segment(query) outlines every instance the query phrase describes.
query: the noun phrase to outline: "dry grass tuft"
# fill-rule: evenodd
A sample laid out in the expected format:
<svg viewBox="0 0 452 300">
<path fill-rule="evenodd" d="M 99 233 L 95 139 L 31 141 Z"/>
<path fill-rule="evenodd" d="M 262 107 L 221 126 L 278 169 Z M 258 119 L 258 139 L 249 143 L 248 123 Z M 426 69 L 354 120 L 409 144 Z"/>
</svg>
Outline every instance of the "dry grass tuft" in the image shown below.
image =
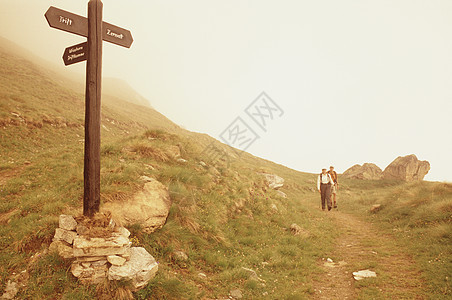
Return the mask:
<svg viewBox="0 0 452 300">
<path fill-rule="evenodd" d="M 14 215 L 19 212 L 19 209 L 17 208 L 15 208 L 9 211 L 4 213 L 0 213 L 0 225 L 2 225 L 7 224 Z"/>
<path fill-rule="evenodd" d="M 82 235 L 89 237 L 109 237 L 115 228 L 114 223 L 110 223 L 112 222 L 111 216 L 111 212 L 108 211 L 104 212 L 100 212 L 95 214 L 92 218 L 81 216 L 75 218 L 77 222 L 80 226 L 86 226 L 86 232 Z"/>
<path fill-rule="evenodd" d="M 127 193 L 118 191 L 119 192 L 117 192 L 110 194 L 105 194 L 101 193 L 101 196 L 102 200 L 104 203 L 109 202 L 123 202 L 127 200 L 131 197 L 131 195 Z"/>
<path fill-rule="evenodd" d="M 99 284 L 96 288 L 97 299 L 102 300 L 108 300 L 112 299 L 119 300 L 133 300 L 134 298 L 133 294 L 129 287 L 125 283 L 119 282 L 112 282 L 106 281 L 102 284 Z"/>
<path fill-rule="evenodd" d="M 143 144 L 137 144 L 133 146 L 132 145 L 131 151 L 139 154 L 144 157 L 149 157 L 155 159 L 156 161 L 165 162 L 169 161 L 170 159 L 169 155 L 164 151 L 161 149 L 147 145 Z"/>
<path fill-rule="evenodd" d="M 149 130 L 147 130 L 144 134 L 145 137 L 149 139 L 157 139 L 165 141 L 167 141 L 175 139 L 176 136 L 167 132 L 163 130 L 153 129 Z"/>
</svg>

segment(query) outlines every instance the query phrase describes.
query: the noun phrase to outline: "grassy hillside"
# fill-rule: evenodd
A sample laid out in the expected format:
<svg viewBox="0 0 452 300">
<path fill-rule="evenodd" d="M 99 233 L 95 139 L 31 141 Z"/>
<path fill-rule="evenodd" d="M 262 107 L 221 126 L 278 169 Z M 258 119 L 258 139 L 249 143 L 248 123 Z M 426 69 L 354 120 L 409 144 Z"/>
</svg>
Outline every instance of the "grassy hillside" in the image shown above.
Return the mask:
<svg viewBox="0 0 452 300">
<path fill-rule="evenodd" d="M 154 235 L 143 235 L 138 228 L 131 228 L 136 243 L 147 248 L 160 262 L 160 271 L 154 282 L 135 296 L 143 298 L 163 296 L 170 298 L 198 298 L 206 295 L 227 296 L 232 287 L 244 287 L 244 294 L 258 296 L 265 292 L 275 295 L 310 294 L 310 274 L 315 271 L 315 261 L 327 248 L 328 237 L 325 233 L 329 223 L 315 224 L 312 213 L 299 204 L 307 199 L 303 195 L 312 193 L 307 187 L 312 176 L 294 171 L 254 157 L 245 153 L 239 157 L 233 150 L 204 135 L 191 133 L 181 129 L 151 108 L 128 103 L 126 99 L 104 96 L 102 111 L 102 144 L 101 201 L 116 201 L 129 197 L 143 185 L 138 179 L 142 175 L 153 176 L 168 186 L 174 203 L 166 226 Z M 0 53 L 0 119 L 1 127 L 0 174 L 1 178 L 0 203 L 0 269 L 1 279 L 0 286 L 4 287 L 12 273 L 28 269 L 30 278 L 27 287 L 20 291 L 20 297 L 44 298 L 61 297 L 71 299 L 76 296 L 90 298 L 97 292 L 77 283 L 67 270 L 68 263 L 48 254 L 31 267 L 32 257 L 49 245 L 60 213 L 80 214 L 83 186 L 83 137 L 84 99 L 82 95 L 55 82 L 45 70 L 3 47 Z M 282 198 L 268 188 L 258 171 L 276 172 L 286 178 L 287 199 Z M 230 156 L 230 162 L 213 160 L 202 151 L 213 141 Z M 191 257 L 187 264 L 181 265 L 173 261 L 171 254 L 175 249 L 184 251 Z M 167 150 L 174 146 L 178 147 L 187 163 L 180 163 L 171 158 Z M 303 238 L 291 234 L 289 228 L 292 222 L 306 228 L 307 235 Z M 253 268 L 265 281 L 250 280 L 242 267 Z M 207 275 L 205 280 L 198 278 L 199 271 Z M 201 160 L 208 164 L 207 169 L 198 165 Z M 279 211 L 270 209 L 273 203 Z M 289 276 L 295 279 L 284 280 Z"/>
<path fill-rule="evenodd" d="M 146 288 L 134 294 L 136 299 L 199 299 L 226 298 L 232 288 L 241 289 L 244 299 L 302 299 L 314 297 L 314 279 L 325 275 L 320 266 L 342 234 L 329 216 L 318 209 L 319 195 L 314 191 L 316 175 L 295 171 L 245 153 L 239 154 L 208 136 L 183 130 L 152 108 L 131 103 L 133 99 L 104 95 L 102 113 L 101 202 L 119 201 L 131 196 L 144 185 L 139 178 L 143 175 L 154 177 L 168 186 L 173 203 L 167 223 L 162 229 L 150 235 L 142 233 L 138 224 L 130 228 L 134 245 L 144 246 L 159 262 L 159 273 Z M 127 285 L 99 288 L 82 286 L 67 270 L 71 263 L 44 251 L 51 241 L 60 213 L 81 214 L 83 182 L 84 96 L 68 86 L 72 81 L 34 64 L 7 45 L 0 45 L 0 292 L 11 277 L 28 277 L 27 283 L 18 294 L 19 299 L 84 299 L 120 297 Z M 398 241 L 416 256 L 430 288 L 425 295 L 435 297 L 450 295 L 450 284 L 445 277 L 451 268 L 450 238 L 451 186 L 432 183 L 408 184 L 393 182 L 367 182 L 344 180 L 340 193 L 340 208 L 381 225 L 381 231 L 397 235 Z M 282 191 L 288 195 L 286 199 L 266 185 L 261 172 L 275 173 L 286 180 Z M 218 159 L 204 151 L 212 143 L 227 155 L 229 160 Z M 188 253 L 189 261 L 179 262 L 173 254 L 174 249 Z M 369 204 L 383 203 L 383 209 L 375 214 L 368 214 Z M 177 146 L 186 162 L 177 161 L 170 153 Z M 302 228 L 302 234 L 295 236 L 289 230 L 293 222 Z M 243 268 L 254 269 L 259 279 L 254 278 Z M 417 244 L 410 246 L 415 232 Z M 441 273 L 435 276 L 437 266 Z M 361 290 L 369 287 L 357 286 Z"/>
</svg>

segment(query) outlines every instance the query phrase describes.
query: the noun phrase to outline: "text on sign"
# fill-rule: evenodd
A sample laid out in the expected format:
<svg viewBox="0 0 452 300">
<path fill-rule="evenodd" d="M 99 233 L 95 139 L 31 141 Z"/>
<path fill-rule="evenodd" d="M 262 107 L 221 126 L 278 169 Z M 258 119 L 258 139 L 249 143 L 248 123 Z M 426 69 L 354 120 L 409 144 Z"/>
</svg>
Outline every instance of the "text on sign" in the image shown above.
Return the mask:
<svg viewBox="0 0 452 300">
<path fill-rule="evenodd" d="M 69 26 L 71 26 L 73 21 L 73 20 L 67 17 L 59 16 L 59 19 L 60 23 L 63 23 Z"/>
</svg>

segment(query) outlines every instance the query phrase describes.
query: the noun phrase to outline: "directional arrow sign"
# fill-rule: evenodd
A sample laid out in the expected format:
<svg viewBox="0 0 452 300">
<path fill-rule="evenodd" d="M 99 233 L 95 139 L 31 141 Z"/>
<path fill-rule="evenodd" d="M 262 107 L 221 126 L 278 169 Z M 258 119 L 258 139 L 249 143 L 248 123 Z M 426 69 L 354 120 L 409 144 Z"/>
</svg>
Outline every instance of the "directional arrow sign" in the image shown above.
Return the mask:
<svg viewBox="0 0 452 300">
<path fill-rule="evenodd" d="M 102 31 L 103 29 L 102 38 L 103 40 L 112 43 L 128 48 L 132 45 L 133 39 L 130 31 L 108 23 L 103 21 L 102 26 Z"/>
<path fill-rule="evenodd" d="M 55 28 L 82 36 L 87 37 L 88 33 L 88 22 L 87 18 L 56 8 L 51 6 L 45 14 L 45 16 L 50 27 Z"/>
<path fill-rule="evenodd" d="M 67 66 L 76 63 L 87 60 L 87 56 L 88 54 L 87 52 L 88 44 L 89 43 L 86 42 L 79 44 L 66 48 L 63 57 L 64 64 Z"/>
<path fill-rule="evenodd" d="M 50 27 L 87 37 L 88 33 L 88 21 L 86 17 L 74 14 L 51 6 L 45 14 L 45 16 Z M 133 42 L 133 39 L 130 31 L 106 22 L 102 22 L 102 40 L 119 45 L 124 47 L 129 48 Z"/>
</svg>

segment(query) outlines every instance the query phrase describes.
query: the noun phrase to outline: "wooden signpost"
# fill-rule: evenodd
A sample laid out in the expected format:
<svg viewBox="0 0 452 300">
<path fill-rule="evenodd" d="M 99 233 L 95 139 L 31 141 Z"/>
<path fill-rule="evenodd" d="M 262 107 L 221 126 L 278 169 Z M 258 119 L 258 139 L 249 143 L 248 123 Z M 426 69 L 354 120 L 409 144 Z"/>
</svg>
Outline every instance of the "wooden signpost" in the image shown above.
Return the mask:
<svg viewBox="0 0 452 300">
<path fill-rule="evenodd" d="M 66 66 L 75 63 L 87 60 L 86 75 L 85 108 L 85 144 L 84 167 L 84 185 L 83 214 L 90 217 L 99 211 L 100 201 L 100 159 L 101 91 L 102 49 L 102 40 L 125 47 L 130 48 L 133 41 L 130 31 L 102 21 L 102 11 L 103 5 L 101 0 L 90 0 L 88 4 L 88 18 L 77 15 L 54 7 L 50 7 L 45 14 L 47 21 L 51 27 L 82 36 L 87 37 L 87 42 L 76 45 L 66 48 L 62 58 Z"/>
</svg>

